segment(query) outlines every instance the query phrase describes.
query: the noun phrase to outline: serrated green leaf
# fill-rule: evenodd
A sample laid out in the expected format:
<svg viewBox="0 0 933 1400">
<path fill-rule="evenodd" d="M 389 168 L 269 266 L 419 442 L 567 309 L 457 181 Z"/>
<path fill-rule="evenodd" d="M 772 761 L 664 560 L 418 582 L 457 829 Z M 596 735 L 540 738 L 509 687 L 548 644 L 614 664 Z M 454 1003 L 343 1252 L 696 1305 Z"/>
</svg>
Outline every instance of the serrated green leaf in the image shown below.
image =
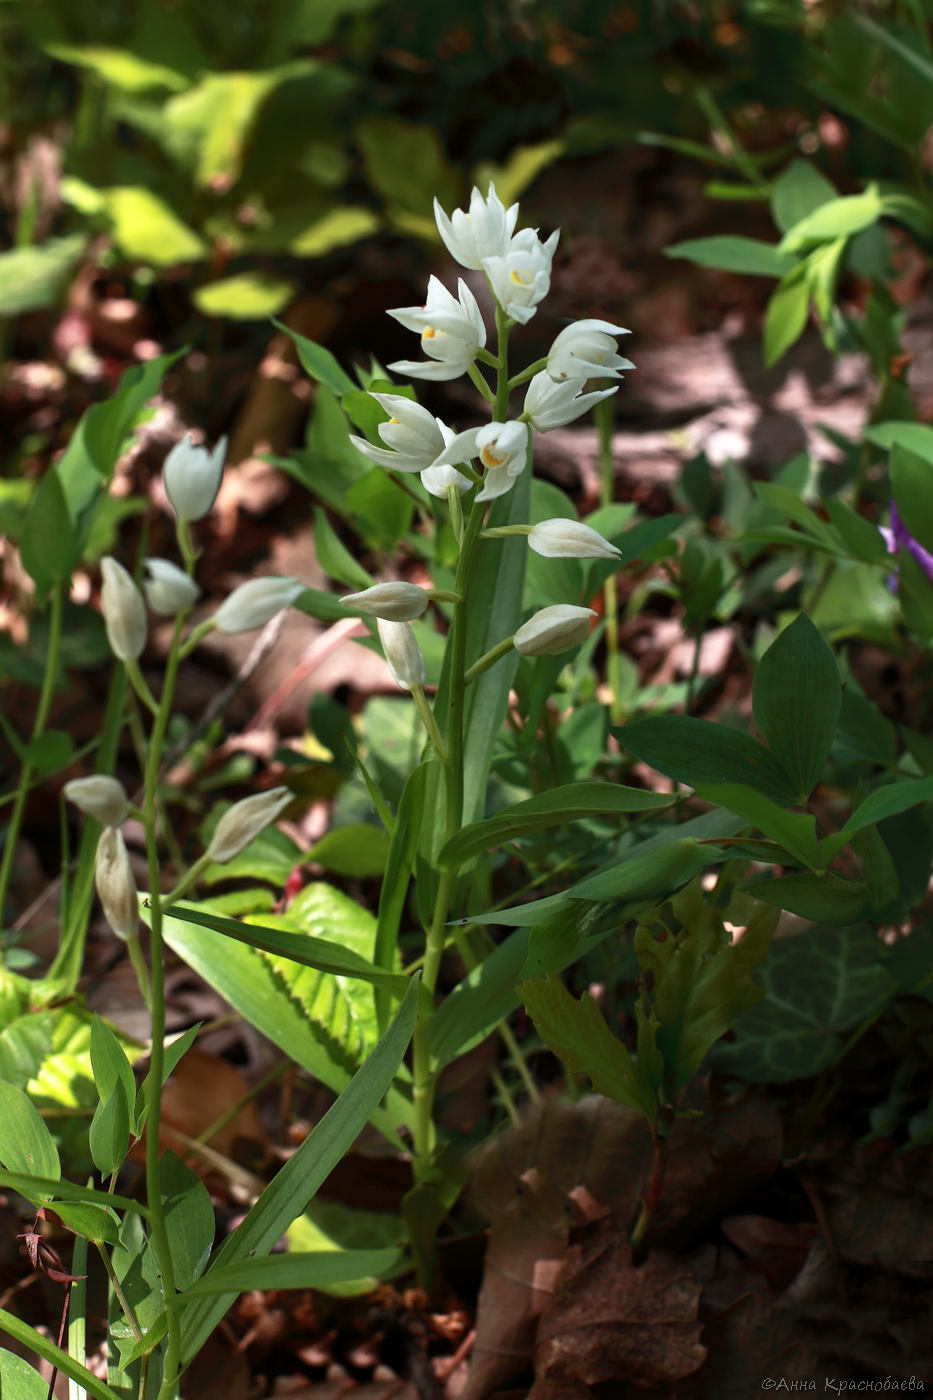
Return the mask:
<svg viewBox="0 0 933 1400">
<path fill-rule="evenodd" d="M 653 1124 L 657 1113 L 657 1100 L 650 1084 L 639 1071 L 639 1067 L 620 1040 L 610 1031 L 597 1004 L 587 992 L 577 1001 L 554 975 L 523 981 L 516 990 L 544 1041 L 571 1073 L 587 1075 L 597 1092 L 641 1113 Z"/>
<path fill-rule="evenodd" d="M 897 983 L 883 965 L 884 947 L 870 929 L 850 928 L 816 928 L 777 941 L 755 977 L 764 994 L 759 1003 L 736 1019 L 734 1041 L 718 1045 L 713 1052 L 714 1063 L 720 1069 L 754 1083 L 781 1083 L 815 1076 L 835 1061 L 844 1046 L 843 1034 L 880 1013 L 897 991 Z"/>
<path fill-rule="evenodd" d="M 756 724 L 793 784 L 797 801 L 803 805 L 820 777 L 835 734 L 842 699 L 842 687 L 836 662 L 816 628 L 806 615 L 800 614 L 797 619 L 781 632 L 762 657 L 755 674 L 753 693 L 753 709 Z"/>
<path fill-rule="evenodd" d="M 761 998 L 761 992 L 750 976 L 767 956 L 778 914 L 769 909 L 753 916 L 741 939 L 734 942 L 723 926 L 720 913 L 704 900 L 702 888 L 697 880 L 672 901 L 677 926 L 668 929 L 663 942 L 654 936 L 653 926 L 642 925 L 636 930 L 634 947 L 642 972 L 651 976 L 651 1008 L 658 1025 L 654 1041 L 665 1065 L 665 1082 L 668 1101 L 674 1103 L 679 1090 L 692 1079 L 714 1043 L 731 1028 L 737 1016 Z"/>
</svg>

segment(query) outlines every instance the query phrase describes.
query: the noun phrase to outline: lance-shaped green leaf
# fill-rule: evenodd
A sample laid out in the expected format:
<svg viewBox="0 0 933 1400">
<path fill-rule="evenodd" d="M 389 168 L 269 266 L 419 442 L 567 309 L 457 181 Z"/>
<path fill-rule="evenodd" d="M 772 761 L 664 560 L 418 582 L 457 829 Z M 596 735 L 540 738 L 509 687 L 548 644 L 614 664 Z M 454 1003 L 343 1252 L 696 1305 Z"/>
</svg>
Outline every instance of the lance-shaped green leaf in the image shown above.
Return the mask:
<svg viewBox="0 0 933 1400">
<path fill-rule="evenodd" d="M 413 770 L 403 790 L 390 843 L 384 878 L 381 885 L 373 953 L 373 960 L 381 968 L 388 970 L 396 966 L 399 929 L 407 895 L 424 812 L 425 788 L 428 764 L 424 763 Z M 383 986 L 376 986 L 375 1003 L 379 1030 L 384 1030 L 390 1015 L 389 994 Z"/>
<path fill-rule="evenodd" d="M 397 1073 L 414 1030 L 420 984 L 415 976 L 394 1020 L 345 1090 L 291 1157 L 285 1163 L 240 1224 L 216 1253 L 211 1267 L 223 1267 L 268 1254 L 287 1227 L 299 1215 L 373 1115 Z M 219 1296 L 193 1300 L 182 1314 L 182 1350 L 185 1363 L 195 1355 L 234 1299 L 236 1289 Z M 204 1275 L 206 1287 L 212 1270 Z"/>
<path fill-rule="evenodd" d="M 868 892 L 864 884 L 839 877 L 831 872 L 820 875 L 810 873 L 792 874 L 777 878 L 772 877 L 745 885 L 743 889 L 769 905 L 794 913 L 813 922 L 836 926 L 849 926 L 866 917 L 869 910 Z"/>
<path fill-rule="evenodd" d="M 9 1172 L 55 1180 L 60 1178 L 61 1170 L 58 1152 L 50 1132 L 35 1106 L 23 1090 L 0 1080 L 0 1162 Z"/>
<path fill-rule="evenodd" d="M 377 1279 L 383 1278 L 398 1265 L 403 1255 L 398 1248 L 375 1248 L 285 1253 L 224 1264 L 219 1263 L 186 1291 L 186 1298 L 200 1297 L 258 1289 L 268 1290 L 289 1289 L 320 1289 L 373 1277 Z"/>
<path fill-rule="evenodd" d="M 438 857 L 441 867 L 456 869 L 475 855 L 502 843 L 580 818 L 654 810 L 671 805 L 676 797 L 604 782 L 594 781 L 562 786 L 503 809 L 494 817 L 468 826 L 445 844 Z"/>
<path fill-rule="evenodd" d="M 878 788 L 866 796 L 840 830 L 823 839 L 820 844 L 820 856 L 824 865 L 828 865 L 857 832 L 923 803 L 933 802 L 933 777 L 897 782 Z"/>
<path fill-rule="evenodd" d="M 250 946 L 323 972 L 356 979 L 380 985 L 399 996 L 405 995 L 409 979 L 405 976 L 376 966 L 353 951 L 327 939 L 258 924 L 228 918 L 205 909 L 179 903 L 171 907 L 171 918 L 211 929 Z"/>
<path fill-rule="evenodd" d="M 759 663 L 754 680 L 753 703 L 755 722 L 794 786 L 796 800 L 803 804 L 820 778 L 836 729 L 841 704 L 842 688 L 837 665 L 830 650 L 809 618 L 802 613 L 774 641 Z"/>
<path fill-rule="evenodd" d="M 892 449 L 890 468 L 892 490 L 899 514 L 905 527 L 924 549 L 933 553 L 933 464 L 916 453 L 896 442 Z"/>
<path fill-rule="evenodd" d="M 307 374 L 339 396 L 353 390 L 357 387 L 330 351 L 325 347 L 298 333 L 273 317 L 273 324 L 290 338 L 295 346 L 302 366 Z"/>
<path fill-rule="evenodd" d="M 694 787 L 704 783 L 739 783 L 756 790 L 777 803 L 790 804 L 794 799 L 793 788 L 781 764 L 772 752 L 758 740 L 740 731 L 714 722 L 681 715 L 663 715 L 639 719 L 612 730 L 620 743 L 649 765 L 668 776 Z"/>
<path fill-rule="evenodd" d="M 551 975 L 522 982 L 516 991 L 545 1042 L 572 1074 L 585 1074 L 597 1092 L 641 1113 L 653 1124 L 657 1111 L 657 1098 L 650 1083 L 640 1070 L 637 1062 L 609 1028 L 597 1004 L 587 992 L 578 1002 L 555 976 Z"/>
<path fill-rule="evenodd" d="M 7 1333 L 23 1346 L 49 1362 L 96 1400 L 124 1400 L 119 1394 L 40 1332 L 4 1309 L 0 1309 L 0 1331 Z M 3 1394 L 5 1400 L 9 1393 L 16 1399 L 16 1393 L 7 1390 L 5 1373 L 1 1373 L 4 1379 Z M 32 1400 L 32 1391 L 25 1391 L 23 1400 Z M 43 1382 L 44 1392 L 47 1395 L 47 1382 Z"/>
<path fill-rule="evenodd" d="M 816 840 L 815 819 L 811 814 L 789 812 L 758 792 L 739 784 L 702 784 L 697 787 L 698 795 L 712 804 L 721 806 L 743 818 L 748 824 L 757 828 L 787 851 L 793 857 L 812 870 L 821 870 L 820 849 Z"/>
<path fill-rule="evenodd" d="M 718 912 L 705 901 L 698 880 L 673 900 L 673 909 L 681 928 L 668 931 L 663 941 L 656 938 L 652 927 L 641 925 L 635 933 L 635 951 L 644 974 L 651 973 L 651 1002 L 653 1017 L 659 1023 L 654 1040 L 665 1065 L 665 1083 L 668 1100 L 673 1103 L 679 1090 L 694 1076 L 713 1044 L 730 1029 L 737 1015 L 760 999 L 762 992 L 750 976 L 767 954 L 778 915 L 770 909 L 754 915 L 740 940 L 734 942 L 723 926 Z"/>
<path fill-rule="evenodd" d="M 821 204 L 787 231 L 778 247 L 780 254 L 796 253 L 813 244 L 849 237 L 874 224 L 883 212 L 881 197 L 876 187 L 871 185 L 863 194 L 837 197 Z"/>
</svg>

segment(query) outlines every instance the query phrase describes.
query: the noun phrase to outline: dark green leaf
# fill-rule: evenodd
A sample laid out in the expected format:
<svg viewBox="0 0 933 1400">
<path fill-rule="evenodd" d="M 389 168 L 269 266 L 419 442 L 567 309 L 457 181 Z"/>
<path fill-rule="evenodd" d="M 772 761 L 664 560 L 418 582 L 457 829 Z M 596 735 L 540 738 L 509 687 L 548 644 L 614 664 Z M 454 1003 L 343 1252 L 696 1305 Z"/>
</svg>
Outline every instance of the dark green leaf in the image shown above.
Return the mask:
<svg viewBox="0 0 933 1400">
<path fill-rule="evenodd" d="M 90 1051 L 95 1081 L 101 1101 L 109 1097 L 117 1083 L 122 1086 L 130 1120 L 129 1127 L 133 1127 L 132 1117 L 136 1096 L 136 1084 L 131 1065 L 119 1041 L 110 1028 L 99 1016 L 95 1015 L 91 1025 Z"/>
<path fill-rule="evenodd" d="M 830 872 L 821 876 L 809 873 L 795 874 L 754 882 L 743 887 L 750 894 L 770 905 L 787 910 L 811 921 L 836 926 L 852 925 L 868 914 L 868 894 L 863 884 L 841 878 Z"/>
<path fill-rule="evenodd" d="M 307 853 L 306 858 L 338 874 L 355 878 L 375 877 L 383 874 L 388 853 L 389 841 L 383 828 L 361 823 L 334 828 L 312 846 Z"/>
<path fill-rule="evenodd" d="M 165 1213 L 165 1223 L 178 1289 L 184 1291 L 201 1275 L 206 1265 L 214 1239 L 215 1227 L 214 1212 L 210 1197 L 200 1178 L 169 1149 L 161 1156 L 160 1175 Z"/>
<path fill-rule="evenodd" d="M 817 844 L 814 817 L 808 813 L 795 813 L 787 811 L 752 789 L 738 784 L 702 784 L 696 790 L 705 801 L 724 807 L 740 816 L 750 825 L 757 828 L 803 864 L 814 870 L 821 869 L 821 854 Z"/>
<path fill-rule="evenodd" d="M 779 252 L 777 244 L 769 244 L 757 239 L 734 235 L 722 235 L 684 241 L 667 247 L 664 251 L 666 256 L 685 259 L 704 267 L 720 268 L 735 273 L 781 278 L 795 266 L 793 257 Z"/>
<path fill-rule="evenodd" d="M 821 843 L 821 856 L 827 861 L 833 859 L 855 833 L 923 803 L 933 802 L 933 776 L 917 780 L 912 779 L 893 783 L 876 789 L 865 797 L 839 832 L 824 839 Z"/>
<path fill-rule="evenodd" d="M 390 1273 L 401 1260 L 402 1254 L 398 1248 L 375 1248 L 304 1252 L 291 1252 L 218 1265 L 186 1291 L 187 1298 L 253 1290 L 325 1289 L 332 1285 L 373 1277 L 378 1280 Z"/>
<path fill-rule="evenodd" d="M 885 449 L 890 449 L 897 445 L 921 457 L 928 463 L 933 463 L 933 426 L 906 421 L 892 421 L 867 426 L 862 433 L 866 440 Z"/>
<path fill-rule="evenodd" d="M 896 442 L 892 449 L 890 470 L 892 491 L 899 515 L 909 533 L 929 552 L 933 552 L 933 464 Z"/>
<path fill-rule="evenodd" d="M 117 1082 L 105 1099 L 101 1098 L 90 1125 L 89 1146 L 92 1158 L 102 1177 L 109 1177 L 123 1165 L 127 1154 L 130 1131 L 130 1113 L 123 1086 Z"/>
<path fill-rule="evenodd" d="M 0 1330 L 11 1336 L 25 1348 L 46 1360 L 81 1387 L 96 1400 L 125 1400 L 118 1393 L 75 1360 L 44 1335 L 6 1310 L 0 1308 Z M 31 1388 L 22 1391 L 22 1400 L 33 1400 L 33 1392 Z M 4 1382 L 3 1397 L 7 1400 L 6 1375 L 5 1371 L 0 1373 Z M 43 1395 L 47 1395 L 48 1383 L 43 1381 Z M 14 1391 L 14 1400 L 21 1400 Z"/>
<path fill-rule="evenodd" d="M 20 551 L 23 565 L 35 583 L 38 597 L 43 600 L 50 590 L 68 579 L 77 560 L 79 551 L 74 527 L 57 467 L 50 467 L 41 479 L 28 511 L 20 542 Z"/>
<path fill-rule="evenodd" d="M 668 776 L 694 787 L 702 783 L 742 783 L 776 802 L 788 804 L 794 800 L 793 788 L 776 756 L 759 741 L 737 730 L 716 723 L 687 716 L 668 715 L 643 718 L 612 730 L 620 743 L 649 765 Z"/>
<path fill-rule="evenodd" d="M 802 614 L 779 634 L 759 663 L 754 680 L 753 707 L 756 724 L 794 785 L 797 802 L 804 803 L 820 777 L 834 737 L 841 703 L 842 687 L 836 663 L 831 652 L 809 618 Z"/>
<path fill-rule="evenodd" d="M 42 244 L 30 247 L 15 248 L 0 254 L 0 317 L 6 318 L 54 306 L 63 294 L 68 277 L 84 249 L 87 240 L 82 233 L 63 238 L 51 239 Z"/>
<path fill-rule="evenodd" d="M 356 388 L 352 380 L 342 368 L 331 352 L 324 347 L 292 330 L 286 325 L 273 317 L 273 323 L 294 342 L 303 369 L 314 379 L 324 385 L 335 394 L 340 396 Z"/>
<path fill-rule="evenodd" d="M 782 233 L 786 233 L 819 207 L 837 196 L 837 190 L 809 161 L 799 158 L 792 161 L 777 180 L 772 191 L 771 207 L 775 221 Z"/>
</svg>

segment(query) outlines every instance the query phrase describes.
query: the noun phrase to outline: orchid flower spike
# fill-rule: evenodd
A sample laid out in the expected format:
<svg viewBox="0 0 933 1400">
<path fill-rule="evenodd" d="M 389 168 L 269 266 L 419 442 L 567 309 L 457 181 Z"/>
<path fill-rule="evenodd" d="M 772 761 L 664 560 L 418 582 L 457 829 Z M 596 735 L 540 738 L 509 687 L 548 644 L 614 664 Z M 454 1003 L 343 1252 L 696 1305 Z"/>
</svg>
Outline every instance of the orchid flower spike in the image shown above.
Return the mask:
<svg viewBox="0 0 933 1400">
<path fill-rule="evenodd" d="M 496 300 L 511 320 L 525 325 L 533 316 L 539 304 L 549 292 L 553 258 L 559 238 L 559 230 L 555 231 L 544 244 L 533 229 L 524 229 L 511 237 L 504 254 L 485 257 L 482 262 Z"/>
<path fill-rule="evenodd" d="M 484 200 L 478 188 L 473 187 L 468 213 L 457 208 L 449 219 L 435 197 L 434 212 L 439 233 L 452 257 L 463 266 L 474 271 L 482 271 L 484 258 L 505 254 L 516 223 L 519 205 L 515 203 L 507 211 L 496 194 L 494 185 L 490 183 L 488 197 Z"/>
<path fill-rule="evenodd" d="M 486 328 L 474 296 L 462 279 L 458 281 L 458 298 L 454 297 L 435 276 L 430 276 L 427 301 L 422 307 L 408 307 L 391 310 L 387 313 L 408 329 L 420 334 L 423 352 L 430 358 L 425 361 L 398 361 L 389 365 L 390 369 L 401 374 L 436 381 L 451 380 L 465 374 L 473 363 L 479 350 L 486 346 Z"/>
</svg>

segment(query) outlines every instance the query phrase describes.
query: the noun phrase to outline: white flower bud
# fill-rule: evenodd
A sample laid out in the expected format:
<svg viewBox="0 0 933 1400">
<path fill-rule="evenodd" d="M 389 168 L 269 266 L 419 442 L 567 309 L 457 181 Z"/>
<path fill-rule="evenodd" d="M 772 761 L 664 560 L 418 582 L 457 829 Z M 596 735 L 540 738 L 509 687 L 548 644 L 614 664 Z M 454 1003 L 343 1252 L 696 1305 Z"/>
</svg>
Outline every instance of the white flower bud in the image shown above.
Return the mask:
<svg viewBox="0 0 933 1400">
<path fill-rule="evenodd" d="M 401 688 L 411 690 L 413 686 L 423 685 L 426 676 L 425 661 L 411 627 L 407 622 L 380 620 L 377 624 L 378 632 L 388 666 L 393 678 Z"/>
<path fill-rule="evenodd" d="M 571 324 L 557 335 L 547 356 L 547 372 L 552 379 L 560 381 L 570 378 L 604 377 L 619 378 L 621 370 L 634 368 L 632 362 L 618 355 L 615 336 L 629 333 L 626 329 L 600 319 L 586 319 Z"/>
<path fill-rule="evenodd" d="M 260 793 L 235 803 L 221 817 L 215 829 L 206 853 L 215 863 L 222 864 L 231 860 L 240 853 L 267 827 L 275 820 L 292 799 L 290 789 L 280 786 L 266 792 Z"/>
<path fill-rule="evenodd" d="M 469 212 L 457 209 L 449 219 L 435 197 L 434 204 L 435 220 L 442 239 L 454 259 L 463 266 L 475 271 L 482 271 L 482 258 L 505 254 L 517 219 L 518 203 L 506 210 L 496 194 L 494 185 L 490 183 L 487 197 L 485 201 L 477 187 L 472 188 Z"/>
<path fill-rule="evenodd" d="M 262 626 L 278 613 L 289 607 L 304 590 L 304 585 L 293 577 L 269 577 L 251 580 L 237 587 L 220 606 L 214 616 L 215 625 L 219 631 L 230 634 L 251 630 Z"/>
<path fill-rule="evenodd" d="M 590 618 L 597 616 L 594 610 L 576 606 L 559 604 L 544 608 L 535 613 L 515 634 L 513 641 L 515 649 L 528 656 L 556 655 L 574 648 L 587 639 L 591 626 Z"/>
<path fill-rule="evenodd" d="M 187 434 L 169 453 L 163 466 L 163 482 L 170 502 L 178 518 L 187 521 L 198 521 L 209 514 L 218 493 L 224 466 L 227 443 L 227 437 L 221 437 L 211 454 L 205 448 L 194 445 L 191 435 Z"/>
<path fill-rule="evenodd" d="M 622 552 L 591 527 L 573 519 L 551 518 L 533 526 L 528 537 L 528 543 L 533 550 L 542 556 L 557 558 L 578 558 L 619 559 Z"/>
<path fill-rule="evenodd" d="M 129 807 L 128 798 L 122 785 L 114 778 L 102 774 L 71 780 L 64 785 L 63 791 L 65 798 L 86 814 L 99 821 L 105 826 L 118 826 L 127 818 Z"/>
<path fill-rule="evenodd" d="M 391 621 L 409 621 L 420 617 L 425 611 L 429 601 L 427 593 L 416 585 L 399 581 L 379 584 L 362 591 L 341 597 L 340 603 L 355 613 L 380 618 Z"/>
<path fill-rule="evenodd" d="M 145 646 L 147 627 L 145 607 L 142 595 L 128 572 L 114 558 L 107 556 L 101 560 L 102 587 L 101 604 L 109 644 L 113 653 L 120 661 L 137 659 Z"/>
<path fill-rule="evenodd" d="M 568 379 L 556 382 L 546 370 L 535 375 L 530 381 L 525 398 L 522 417 L 527 419 L 537 431 L 545 432 L 557 427 L 564 426 L 580 417 L 589 407 L 617 391 L 617 385 L 605 390 L 586 393 L 581 392 L 586 381 L 582 378 Z"/>
<path fill-rule="evenodd" d="M 116 936 L 124 940 L 135 937 L 138 930 L 138 910 L 137 889 L 127 849 L 121 832 L 115 826 L 107 826 L 101 834 L 97 848 L 95 868 L 95 885 L 107 921 Z"/>
<path fill-rule="evenodd" d="M 157 558 L 147 558 L 143 564 L 150 577 L 143 585 L 147 603 L 152 611 L 162 616 L 172 617 L 191 608 L 201 592 L 193 579 L 179 567 L 170 561 Z"/>
</svg>

